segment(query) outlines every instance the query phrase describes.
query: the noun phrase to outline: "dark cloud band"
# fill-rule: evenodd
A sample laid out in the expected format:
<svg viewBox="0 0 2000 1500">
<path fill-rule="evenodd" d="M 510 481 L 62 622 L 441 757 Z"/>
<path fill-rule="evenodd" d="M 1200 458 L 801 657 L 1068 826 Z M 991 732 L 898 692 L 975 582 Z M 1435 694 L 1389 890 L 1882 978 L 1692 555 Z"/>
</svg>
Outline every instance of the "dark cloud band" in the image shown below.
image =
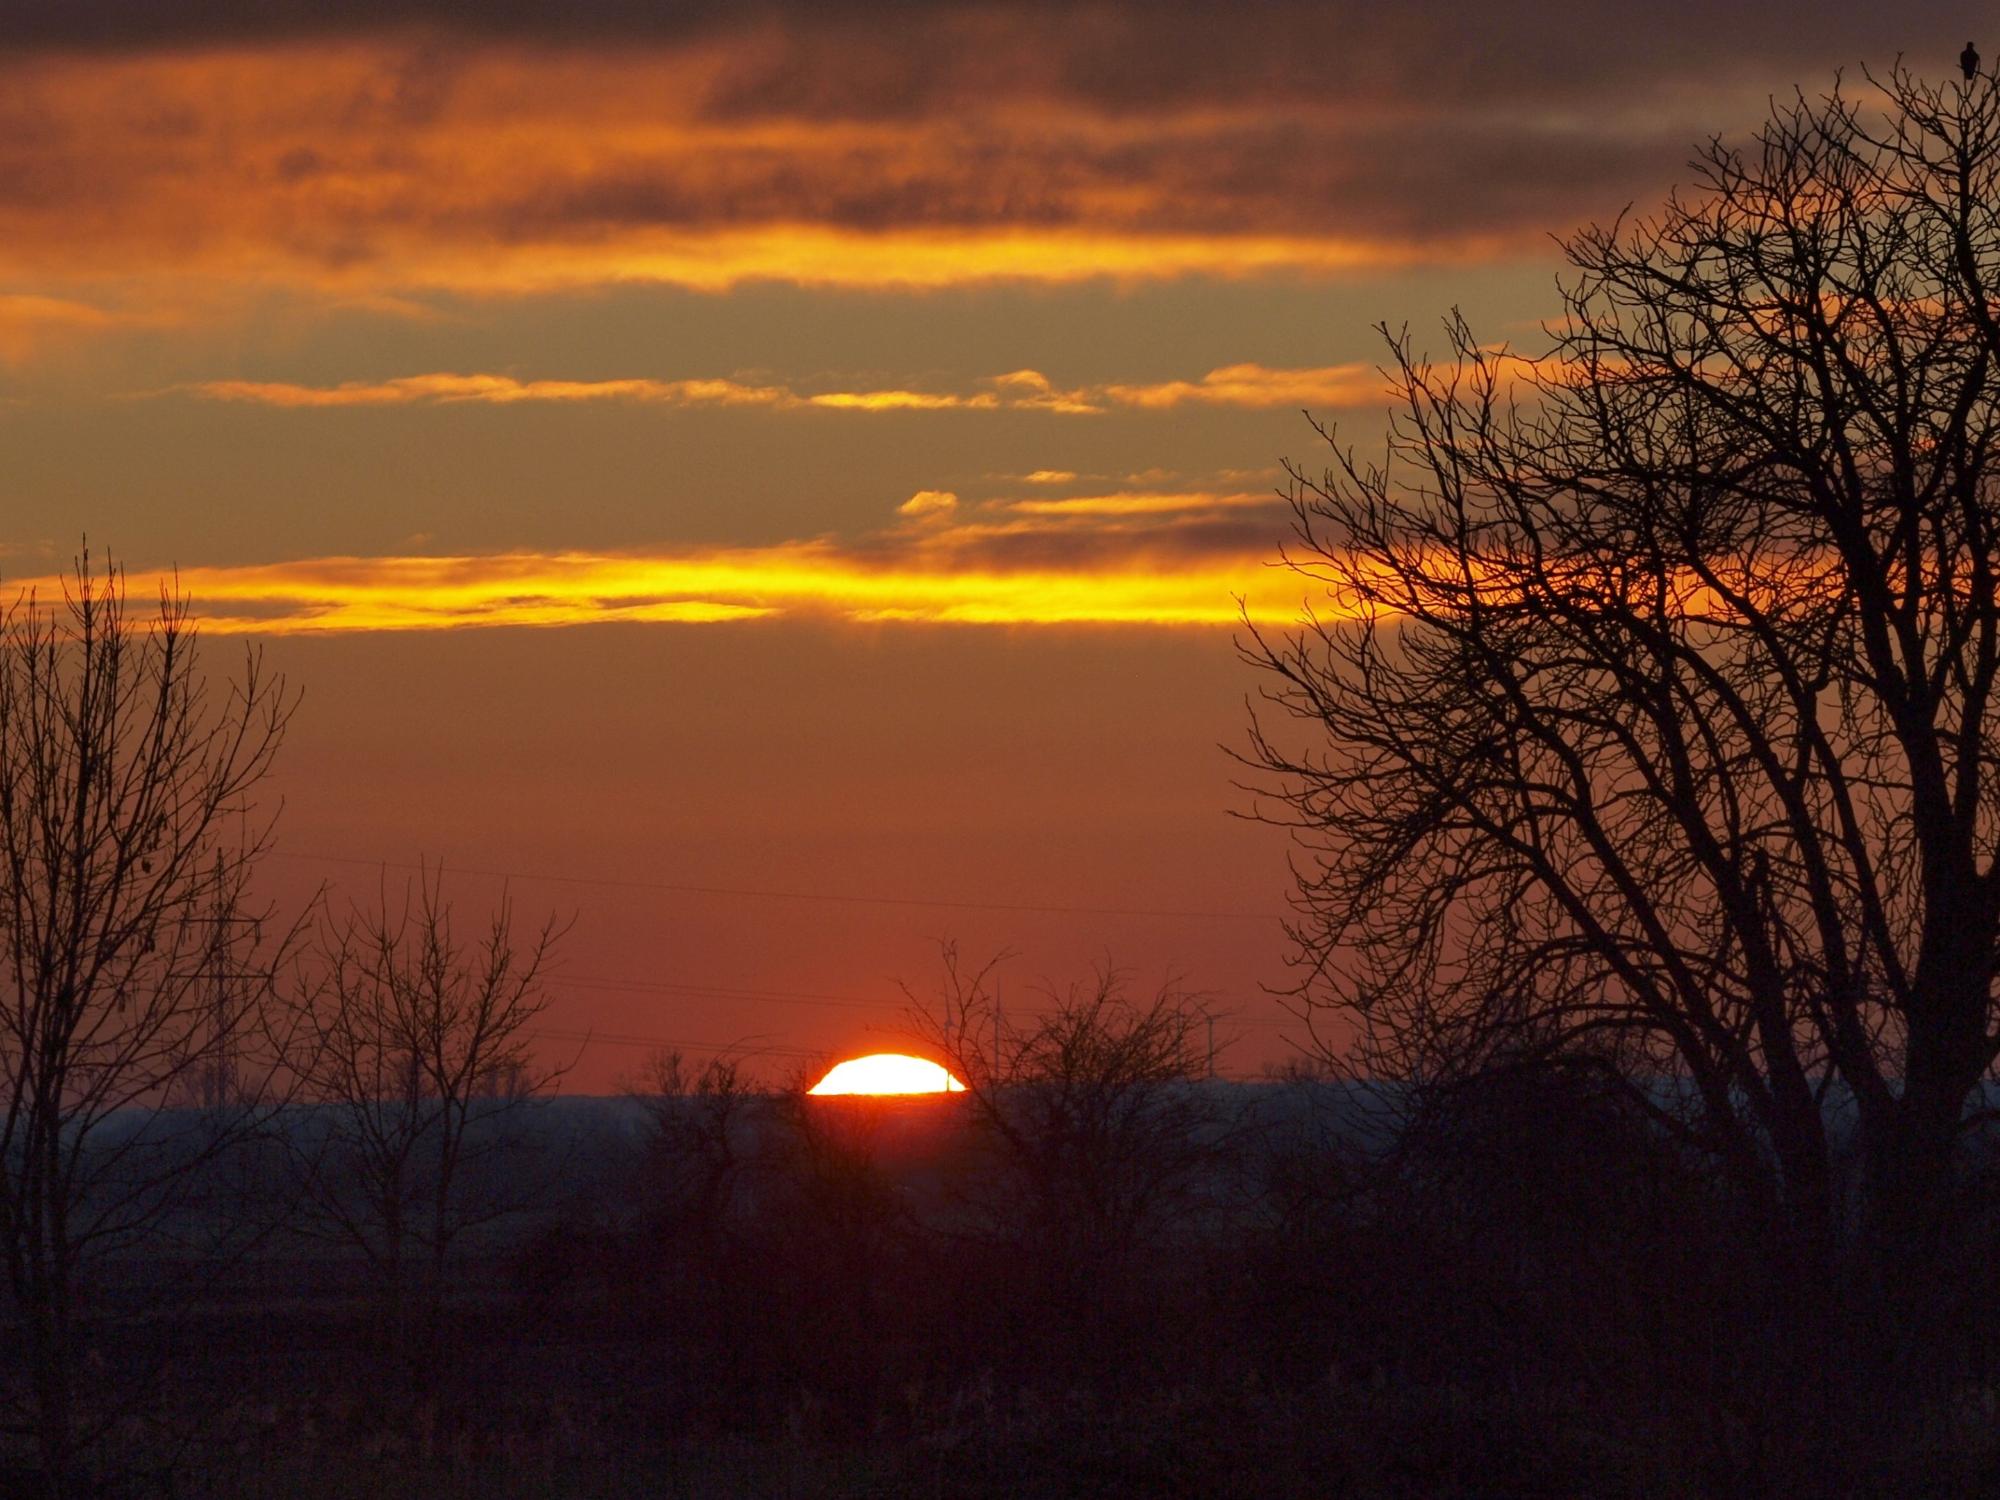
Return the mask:
<svg viewBox="0 0 2000 1500">
<path fill-rule="evenodd" d="M 1280 0 L 1248 8 L 1191 0 L 1074 5 L 1052 0 L 973 5 L 956 0 L 448 0 L 77 0 L 0 4 L 0 44 L 12 48 L 123 50 L 289 42 L 419 31 L 461 43 L 676 44 L 727 34 L 764 36 L 770 45 L 725 80 L 711 103 L 720 114 L 763 113 L 777 106 L 813 117 L 929 113 L 941 99 L 1020 91 L 1142 109 L 1257 92 L 1264 98 L 1498 100 L 1526 94 L 1557 101 L 1609 96 L 1657 81 L 1733 75 L 1811 81 L 1838 64 L 1907 54 L 1914 63 L 1948 69 L 1957 49 L 1992 13 L 1965 2 L 1926 7 L 1919 32 L 1907 12 L 1861 0 L 1788 0 L 1748 7 L 1711 0 L 1661 7 L 1612 0 L 1477 7 L 1458 0 L 1410 0 L 1390 7 L 1368 0 Z"/>
</svg>

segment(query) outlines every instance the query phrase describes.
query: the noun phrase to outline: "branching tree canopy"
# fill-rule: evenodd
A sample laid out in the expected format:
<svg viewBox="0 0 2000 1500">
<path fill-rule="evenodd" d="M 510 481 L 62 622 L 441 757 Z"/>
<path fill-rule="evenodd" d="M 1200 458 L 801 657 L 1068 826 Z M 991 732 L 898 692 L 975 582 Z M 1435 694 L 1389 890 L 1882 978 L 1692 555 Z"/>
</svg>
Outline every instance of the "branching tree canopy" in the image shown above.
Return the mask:
<svg viewBox="0 0 2000 1500">
<path fill-rule="evenodd" d="M 98 576 L 86 556 L 59 598 L 22 595 L 0 610 L 0 1255 L 13 1308 L 13 1359 L 0 1363 L 0 1424 L 32 1432 L 53 1493 L 68 1493 L 92 1447 L 126 1411 L 109 1393 L 123 1372 L 86 1372 L 80 1279 L 91 1260 L 140 1243 L 186 1209 L 195 1170 L 241 1142 L 254 1111 L 241 1107 L 261 1083 L 249 1077 L 223 1108 L 192 1118 L 156 1108 L 225 1072 L 232 1037 L 253 1035 L 269 982 L 237 949 L 252 920 L 246 888 L 272 825 L 253 805 L 298 699 L 249 652 L 235 681 L 212 683 L 201 670 L 184 600 L 165 592 L 150 620 L 128 616 L 122 575 L 109 566 Z M 264 944 L 263 961 L 276 964 L 289 936 Z"/>
<path fill-rule="evenodd" d="M 1168 981 L 1149 1000 L 1129 997 L 1127 973 L 1105 966 L 1087 984 L 1044 988 L 1025 1010 L 1003 1013 L 992 972 L 1004 954 L 978 969 L 961 965 L 954 944 L 943 947 L 943 984 L 929 1004 L 911 994 L 910 1029 L 965 1085 L 975 1146 L 967 1191 L 973 1226 L 996 1242 L 1013 1246 L 1044 1278 L 1044 1293 L 1053 1312 L 1080 1327 L 1102 1318 L 1147 1249 L 1155 1250 L 1211 1181 L 1232 1133 L 1224 1104 L 1200 1083 L 1212 1060 L 1205 1051 L 1210 1014 L 1201 998 Z"/>
<path fill-rule="evenodd" d="M 1654 214 L 1585 230 L 1564 242 L 1563 313 L 1532 360 L 1483 345 L 1454 318 L 1449 359 L 1435 364 L 1388 330 L 1398 410 L 1380 463 L 1336 442 L 1323 476 L 1292 470 L 1296 537 L 1284 559 L 1324 600 L 1295 633 L 1248 632 L 1245 654 L 1270 676 L 1247 758 L 1260 772 L 1261 814 L 1293 825 L 1301 853 L 1293 930 L 1307 994 L 1352 1018 L 1358 1064 L 1374 1075 L 1431 1080 L 1542 1056 L 1589 1061 L 1805 1225 L 1834 1228 L 1837 1192 L 1828 1115 L 1852 1108 L 1875 1222 L 1911 1248 L 1934 1230 L 1958 1142 L 2000 1050 L 1993 993 L 2000 937 L 2000 292 L 2000 89 L 1990 77 L 1936 87 L 1902 71 L 1779 107 L 1748 146 L 1712 142 L 1695 161 L 1696 185 Z"/>
<path fill-rule="evenodd" d="M 426 1333 L 433 1333 L 451 1255 L 460 1234 L 523 1206 L 515 1196 L 476 1199 L 467 1186 L 482 1157 L 507 1145 L 497 1130 L 512 1109 L 561 1079 L 562 1067 L 536 1067 L 529 1048 L 533 1027 L 549 1003 L 544 981 L 566 925 L 551 917 L 528 939 L 518 938 L 507 896 L 469 940 L 455 923 L 440 871 L 427 870 L 395 902 L 385 887 L 374 904 L 323 917 L 313 949 L 318 981 L 298 997 L 287 1064 L 314 1110 L 311 1126 L 287 1141 L 303 1169 L 299 1227 L 360 1250 L 376 1273 L 397 1353 L 409 1342 L 406 1295 L 413 1272 L 422 1274 Z"/>
</svg>

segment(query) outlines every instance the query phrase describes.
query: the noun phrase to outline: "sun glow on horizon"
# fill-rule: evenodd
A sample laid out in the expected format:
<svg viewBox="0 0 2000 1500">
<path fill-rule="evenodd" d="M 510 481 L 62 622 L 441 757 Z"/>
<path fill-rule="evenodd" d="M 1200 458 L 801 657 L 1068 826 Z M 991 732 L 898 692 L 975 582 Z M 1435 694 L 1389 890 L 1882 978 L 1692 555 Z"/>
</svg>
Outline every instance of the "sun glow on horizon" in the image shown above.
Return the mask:
<svg viewBox="0 0 2000 1500">
<path fill-rule="evenodd" d="M 943 1066 L 932 1061 L 903 1054 L 879 1053 L 846 1060 L 834 1066 L 808 1093 L 815 1096 L 864 1095 L 903 1095 L 963 1092 L 966 1087 Z"/>
</svg>

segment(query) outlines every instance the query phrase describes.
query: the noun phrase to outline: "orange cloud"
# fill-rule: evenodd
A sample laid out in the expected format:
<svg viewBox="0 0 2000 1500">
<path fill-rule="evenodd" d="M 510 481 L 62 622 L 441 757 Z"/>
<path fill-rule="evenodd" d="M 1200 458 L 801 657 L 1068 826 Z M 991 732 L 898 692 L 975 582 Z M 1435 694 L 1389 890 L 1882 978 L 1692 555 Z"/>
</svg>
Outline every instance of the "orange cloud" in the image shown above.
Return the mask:
<svg viewBox="0 0 2000 1500">
<path fill-rule="evenodd" d="M 1002 508 L 1015 515 L 1054 517 L 1109 517 L 1154 516 L 1194 513 L 1210 514 L 1223 510 L 1267 508 L 1279 502 L 1273 493 L 1218 494 L 1200 491 L 1176 493 L 1123 492 L 1103 495 L 1045 499 L 1033 498 L 988 502 L 993 508 Z"/>
<path fill-rule="evenodd" d="M 177 388 L 207 399 L 298 409 L 425 404 L 607 401 L 693 406 L 757 406 L 780 409 L 807 408 L 859 412 L 1036 410 L 1075 415 L 1098 414 L 1117 406 L 1161 411 L 1188 403 L 1259 408 L 1281 405 L 1344 407 L 1382 404 L 1388 397 L 1387 381 L 1377 372 L 1353 365 L 1311 369 L 1272 369 L 1247 362 L 1212 371 L 1197 381 L 1174 381 L 1151 385 L 1105 384 L 1060 388 L 1039 371 L 1018 370 L 980 380 L 977 389 L 952 392 L 891 388 L 851 391 L 800 392 L 787 385 L 748 384 L 725 378 L 662 380 L 638 378 L 600 380 L 520 379 L 503 375 L 434 373 L 371 382 L 351 381 L 329 386 L 235 380 L 208 381 Z M 1037 471 L 1028 482 L 1061 484 L 1076 477 L 1065 471 Z"/>
<path fill-rule="evenodd" d="M 327 408 L 421 404 L 610 401 L 652 402 L 677 405 L 797 405 L 800 400 L 784 388 L 746 385 L 722 379 L 667 381 L 623 379 L 595 381 L 547 380 L 522 381 L 505 376 L 438 373 L 373 382 L 344 382 L 331 387 L 233 380 L 203 382 L 182 388 L 209 399 L 291 408 Z"/>
<path fill-rule="evenodd" d="M 0 362 L 16 364 L 42 353 L 50 347 L 101 334 L 118 328 L 160 324 L 165 320 L 161 313 L 136 314 L 127 310 L 107 308 L 88 301 L 26 293 L 0 294 Z"/>
<path fill-rule="evenodd" d="M 1113 384 L 1101 388 L 1103 398 L 1123 405 L 1162 410 L 1188 404 L 1257 408 L 1276 407 L 1352 407 L 1384 404 L 1389 395 L 1389 382 L 1376 367 L 1356 364 L 1308 368 L 1268 368 L 1251 362 L 1213 369 L 1197 381 L 1175 381 L 1146 385 Z"/>
<path fill-rule="evenodd" d="M 862 392 L 834 392 L 805 397 L 802 404 L 829 409 L 865 411 L 995 409 L 1002 403 L 992 392 L 969 396 L 890 389 Z"/>
<path fill-rule="evenodd" d="M 1139 110 L 967 94 L 915 115 L 798 119 L 713 107 L 765 41 L 747 32 L 615 49 L 471 46 L 446 55 L 405 38 L 10 56 L 0 76 L 0 274 L 14 279 L 203 278 L 218 288 L 301 283 L 347 299 L 429 288 L 492 294 L 640 281 L 718 290 L 759 279 L 863 287 L 940 287 L 974 282 L 1308 275 L 1535 249 L 1547 214 L 1471 214 L 1441 225 L 1411 206 L 1419 195 L 1361 180 L 1371 150 L 1337 106 L 1241 100 Z M 1334 162 L 1356 180 L 1345 195 L 1327 176 Z"/>
<path fill-rule="evenodd" d="M 750 548 L 688 548 L 629 553 L 564 552 L 434 557 L 332 557 L 236 567 L 184 566 L 176 574 L 202 628 L 212 633 L 283 634 L 631 622 L 716 623 L 787 615 L 850 621 L 936 624 L 1226 626 L 1239 621 L 1239 597 L 1259 622 L 1296 619 L 1302 594 L 1296 579 L 1265 566 L 1276 545 L 1270 526 L 1244 524 L 1238 514 L 1254 508 L 1251 496 L 1135 496 L 1130 507 L 1084 504 L 1049 512 L 1047 501 L 990 501 L 968 522 L 951 492 L 923 491 L 904 503 L 897 527 L 847 543 L 827 538 Z M 60 590 L 59 580 L 41 579 L 15 585 L 46 597 Z"/>
</svg>

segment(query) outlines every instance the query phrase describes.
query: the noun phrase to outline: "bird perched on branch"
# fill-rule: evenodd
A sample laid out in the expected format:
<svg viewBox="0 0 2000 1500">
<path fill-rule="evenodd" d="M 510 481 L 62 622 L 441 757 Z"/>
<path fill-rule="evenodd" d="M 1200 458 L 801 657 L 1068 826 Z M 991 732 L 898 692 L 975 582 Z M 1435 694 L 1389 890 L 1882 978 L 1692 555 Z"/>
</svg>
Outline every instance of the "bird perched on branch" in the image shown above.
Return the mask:
<svg viewBox="0 0 2000 1500">
<path fill-rule="evenodd" d="M 1973 81 L 1977 76 L 1980 60 L 1980 55 L 1971 41 L 1968 41 L 1958 60 L 1967 82 Z"/>
</svg>

